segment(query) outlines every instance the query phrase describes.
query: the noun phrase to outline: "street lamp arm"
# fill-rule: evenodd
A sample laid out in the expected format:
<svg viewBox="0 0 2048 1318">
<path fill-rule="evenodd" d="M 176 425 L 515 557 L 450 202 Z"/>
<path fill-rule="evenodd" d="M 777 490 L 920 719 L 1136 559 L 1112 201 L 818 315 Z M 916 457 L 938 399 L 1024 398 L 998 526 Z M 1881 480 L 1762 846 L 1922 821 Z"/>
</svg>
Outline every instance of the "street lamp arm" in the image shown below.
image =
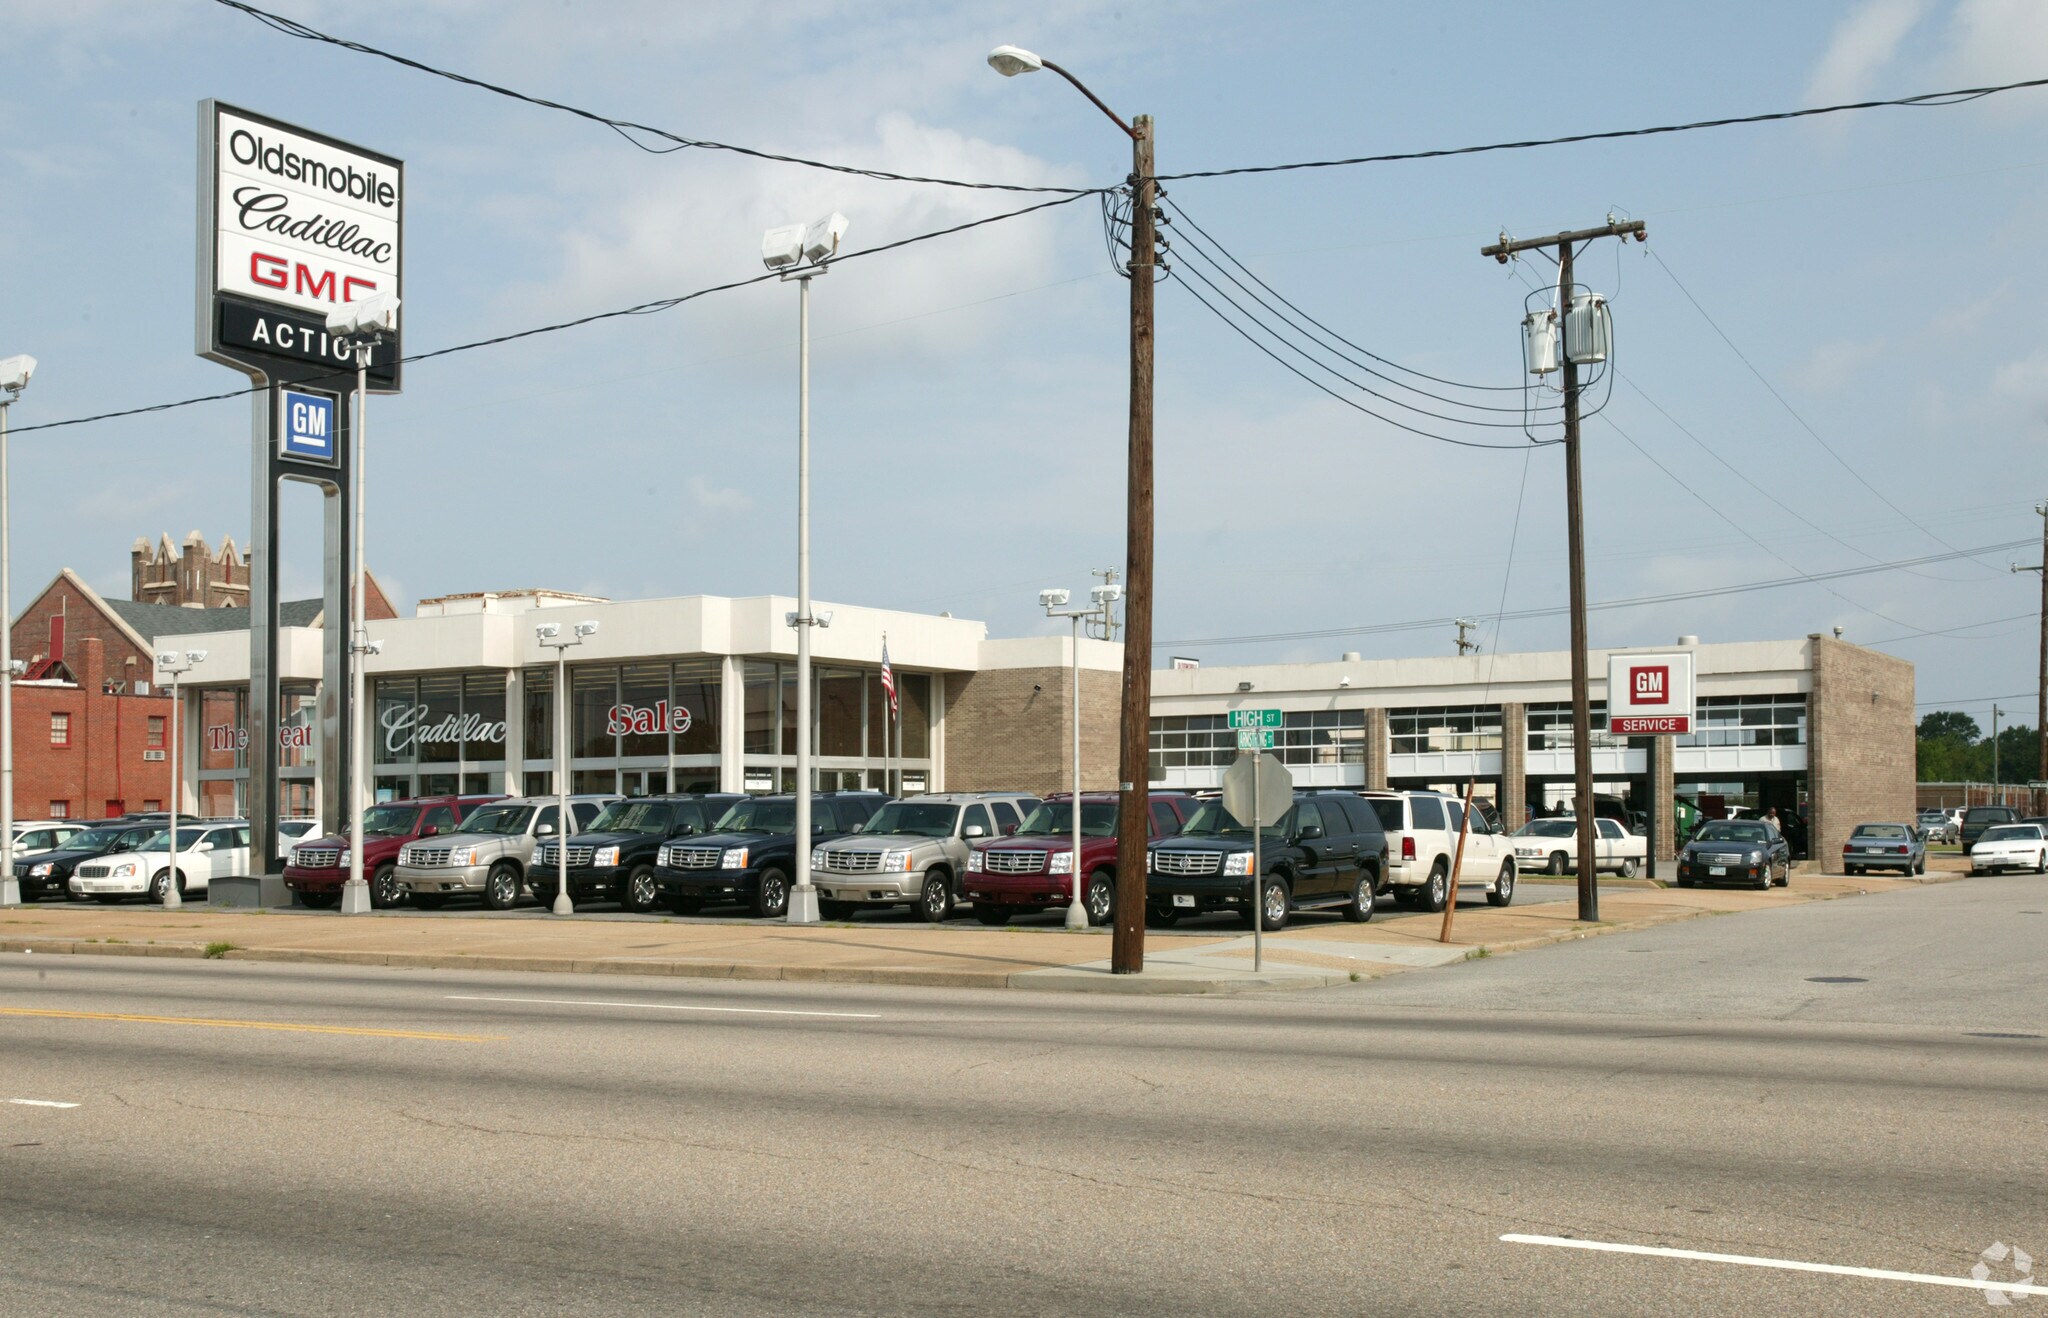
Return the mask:
<svg viewBox="0 0 2048 1318">
<path fill-rule="evenodd" d="M 1077 78 L 1068 71 L 1051 60 L 1041 58 L 1040 62 L 1044 68 L 1054 71 L 1064 78 L 1116 124 L 1128 136 L 1135 140 L 1139 137 L 1137 130 L 1119 116 Z"/>
</svg>

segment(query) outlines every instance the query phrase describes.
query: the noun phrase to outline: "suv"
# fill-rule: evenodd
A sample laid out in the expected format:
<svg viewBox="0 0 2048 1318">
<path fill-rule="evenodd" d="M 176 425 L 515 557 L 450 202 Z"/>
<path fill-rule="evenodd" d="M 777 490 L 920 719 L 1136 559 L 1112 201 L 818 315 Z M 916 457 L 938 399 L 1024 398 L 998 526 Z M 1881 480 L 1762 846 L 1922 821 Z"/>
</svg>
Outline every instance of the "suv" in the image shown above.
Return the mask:
<svg viewBox="0 0 2048 1318">
<path fill-rule="evenodd" d="M 614 900 L 624 909 L 639 913 L 651 911 L 660 899 L 653 868 L 662 844 L 673 839 L 707 833 L 731 806 L 744 798 L 735 794 L 679 794 L 615 800 L 591 821 L 576 843 L 568 846 L 568 889 L 574 902 Z M 539 844 L 527 877 L 528 890 L 544 905 L 554 902 L 560 875 L 562 841 L 552 838 Z M 483 904 L 493 909 L 507 909 L 517 901 L 518 885 L 508 867 L 500 866 L 487 880 Z"/>
<path fill-rule="evenodd" d="M 969 856 L 962 889 L 980 923 L 1002 926 L 1012 917 L 1070 905 L 1075 871 L 1072 854 L 1073 796 L 1057 793 L 1034 809 L 1014 836 L 976 847 Z M 1085 877 L 1083 904 L 1091 925 L 1106 925 L 1113 915 L 1119 824 L 1119 796 L 1115 792 L 1084 793 L 1080 799 L 1082 834 L 1080 870 Z M 1196 801 L 1184 794 L 1153 790 L 1150 794 L 1149 837 L 1155 840 L 1177 834 L 1195 809 Z"/>
<path fill-rule="evenodd" d="M 820 914 L 831 920 L 849 919 L 860 906 L 915 906 L 929 923 L 942 923 L 952 912 L 974 843 L 1016 833 L 1024 818 L 1039 805 L 1038 799 L 1021 793 L 954 793 L 925 795 L 886 803 L 856 834 L 813 852 L 813 881 L 819 888 Z"/>
<path fill-rule="evenodd" d="M 1386 834 L 1389 853 L 1388 882 L 1394 894 L 1410 907 L 1440 912 L 1451 898 L 1450 871 L 1458 863 L 1458 885 L 1481 887 L 1492 905 L 1505 906 L 1511 903 L 1517 874 L 1513 848 L 1483 808 L 1473 809 L 1469 832 L 1464 832 L 1464 805 L 1460 799 L 1432 791 L 1368 790 L 1359 794 L 1374 809 Z M 1464 835 L 1462 864 L 1457 862 L 1461 831 Z"/>
<path fill-rule="evenodd" d="M 1374 806 L 1355 794 L 1346 792 L 1297 793 L 1290 808 L 1272 826 L 1261 826 L 1263 872 L 1258 908 L 1253 907 L 1252 831 L 1232 816 L 1219 799 L 1203 801 L 1180 835 L 1155 843 L 1148 852 L 1147 898 L 1152 920 L 1168 926 L 1184 916 L 1225 909 L 1236 910 L 1247 925 L 1273 930 L 1283 927 L 1293 909 L 1340 908 L 1347 921 L 1369 921 L 1380 896 L 1388 891 L 1388 841 Z"/>
<path fill-rule="evenodd" d="M 439 909 L 450 895 L 476 895 L 495 910 L 515 904 L 540 840 L 558 834 L 559 799 L 553 795 L 497 800 L 468 814 L 455 833 L 409 842 L 398 851 L 395 882 L 421 910 Z M 571 834 L 583 832 L 618 795 L 609 793 L 572 795 L 568 799 L 568 830 Z"/>
<path fill-rule="evenodd" d="M 78 864 L 106 855 L 136 850 L 165 827 L 156 823 L 132 824 L 118 821 L 81 832 L 59 847 L 15 862 L 15 873 L 24 903 L 45 896 L 70 897 L 69 882 Z"/>
<path fill-rule="evenodd" d="M 1986 805 L 1967 808 L 1963 813 L 1960 829 L 1960 840 L 1963 851 L 1967 855 L 1986 829 L 1995 825 L 2019 822 L 2021 816 L 2014 807 L 2000 805 Z"/>
<path fill-rule="evenodd" d="M 776 919 L 786 914 L 795 857 L 795 796 L 784 794 L 748 798 L 732 806 L 716 824 L 717 833 L 687 842 L 672 842 L 659 849 L 655 881 L 673 909 L 686 915 L 718 901 L 749 905 L 756 916 Z M 812 845 L 841 838 L 862 826 L 891 798 L 874 791 L 814 793 L 811 798 Z"/>
<path fill-rule="evenodd" d="M 163 902 L 173 881 L 169 853 L 169 828 L 156 828 L 146 841 L 127 851 L 109 853 L 76 866 L 68 885 L 73 894 L 88 895 L 105 904 L 118 902 L 131 895 L 144 895 L 150 901 Z M 177 831 L 177 889 L 181 896 L 190 888 L 205 891 L 214 877 L 238 877 L 250 874 L 250 826 L 246 820 L 206 820 L 180 824 Z"/>
<path fill-rule="evenodd" d="M 479 805 L 503 798 L 489 795 L 433 796 L 378 803 L 365 810 L 363 820 L 364 844 L 362 862 L 374 908 L 388 908 L 402 904 L 405 896 L 396 879 L 396 857 L 405 842 L 450 831 Z M 349 871 L 349 839 L 342 833 L 296 844 L 284 870 L 284 882 L 304 906 L 320 909 L 336 906 Z"/>
</svg>

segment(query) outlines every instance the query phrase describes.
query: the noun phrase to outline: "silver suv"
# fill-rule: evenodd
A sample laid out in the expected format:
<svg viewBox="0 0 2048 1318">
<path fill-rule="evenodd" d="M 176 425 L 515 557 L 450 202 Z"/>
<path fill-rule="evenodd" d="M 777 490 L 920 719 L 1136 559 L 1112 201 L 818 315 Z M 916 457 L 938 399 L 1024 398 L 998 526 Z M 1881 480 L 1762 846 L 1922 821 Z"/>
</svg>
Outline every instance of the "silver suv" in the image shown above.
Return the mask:
<svg viewBox="0 0 2048 1318">
<path fill-rule="evenodd" d="M 942 923 L 951 913 L 973 844 L 1012 833 L 1040 801 L 1020 792 L 930 794 L 884 804 L 855 835 L 838 838 L 812 852 L 813 883 L 819 888 L 820 913 L 830 919 L 847 919 L 859 908 L 912 905 L 931 923 Z"/>
<path fill-rule="evenodd" d="M 518 901 L 539 839 L 558 834 L 556 796 L 506 799 L 479 806 L 463 819 L 459 832 L 419 839 L 404 846 L 398 853 L 395 885 L 422 909 L 438 909 L 450 895 L 478 895 L 490 909 L 508 909 Z M 570 834 L 582 832 L 607 804 L 620 798 L 615 794 L 584 794 L 568 797 Z"/>
</svg>

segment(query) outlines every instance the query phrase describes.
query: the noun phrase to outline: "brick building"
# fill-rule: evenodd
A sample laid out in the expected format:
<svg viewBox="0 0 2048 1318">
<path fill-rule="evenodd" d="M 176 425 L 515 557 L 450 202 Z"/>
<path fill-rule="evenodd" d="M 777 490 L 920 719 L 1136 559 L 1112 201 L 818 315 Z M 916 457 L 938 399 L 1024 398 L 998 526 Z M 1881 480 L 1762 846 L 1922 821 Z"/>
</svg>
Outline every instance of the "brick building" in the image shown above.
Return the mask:
<svg viewBox="0 0 2048 1318">
<path fill-rule="evenodd" d="M 108 677 L 107 648 L 99 638 L 87 635 L 73 646 L 72 658 L 49 667 L 43 677 L 18 681 L 14 686 L 15 818 L 90 818 L 166 808 L 172 780 L 168 754 L 172 703 L 165 694 L 116 689 L 119 682 Z"/>
<path fill-rule="evenodd" d="M 248 554 L 238 551 L 231 537 L 225 537 L 219 549 L 208 549 L 203 535 L 195 529 L 187 536 L 182 548 L 174 545 L 166 532 L 155 547 L 139 536 L 131 550 L 131 599 L 138 602 L 207 608 L 248 606 L 250 573 Z"/>
</svg>

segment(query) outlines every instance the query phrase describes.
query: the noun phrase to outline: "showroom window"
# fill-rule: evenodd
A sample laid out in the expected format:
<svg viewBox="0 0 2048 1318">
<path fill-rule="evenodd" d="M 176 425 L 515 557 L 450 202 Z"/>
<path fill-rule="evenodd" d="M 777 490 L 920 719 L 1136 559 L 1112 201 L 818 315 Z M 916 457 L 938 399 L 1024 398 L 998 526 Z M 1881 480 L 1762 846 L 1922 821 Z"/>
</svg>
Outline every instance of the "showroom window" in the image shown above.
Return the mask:
<svg viewBox="0 0 2048 1318">
<path fill-rule="evenodd" d="M 1533 751 L 1567 751 L 1573 747 L 1573 716 L 1571 702 L 1551 702 L 1527 705 L 1527 749 Z M 1613 736 L 1605 730 L 1607 719 L 1605 701 L 1596 701 L 1589 704 L 1592 731 L 1589 744 L 1594 749 L 1626 748 L 1629 738 Z"/>
<path fill-rule="evenodd" d="M 1807 744 L 1808 705 L 1805 694 L 1785 694 L 1703 697 L 1696 701 L 1695 733 L 1676 738 L 1676 745 L 1683 747 L 1801 746 Z"/>
<path fill-rule="evenodd" d="M 1499 706 L 1441 707 L 1394 709 L 1388 712 L 1391 752 L 1396 755 L 1490 751 L 1500 751 L 1502 742 L 1502 713 Z"/>
</svg>

